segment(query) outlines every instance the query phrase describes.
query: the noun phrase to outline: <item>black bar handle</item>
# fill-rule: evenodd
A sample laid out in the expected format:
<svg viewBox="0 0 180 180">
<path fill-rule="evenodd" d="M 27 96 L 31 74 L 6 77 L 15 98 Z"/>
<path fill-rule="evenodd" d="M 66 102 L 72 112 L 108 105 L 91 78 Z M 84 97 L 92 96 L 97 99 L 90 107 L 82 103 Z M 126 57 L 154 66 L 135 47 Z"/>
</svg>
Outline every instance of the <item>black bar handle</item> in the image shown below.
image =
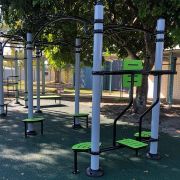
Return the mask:
<svg viewBox="0 0 180 180">
<path fill-rule="evenodd" d="M 116 133 L 117 129 L 116 128 L 117 122 L 126 112 L 132 105 L 133 103 L 133 94 L 134 80 L 134 74 L 131 74 L 131 85 L 130 90 L 129 103 L 126 107 L 115 119 L 113 125 L 113 146 L 116 146 Z"/>
<path fill-rule="evenodd" d="M 141 138 L 142 127 L 142 123 L 143 117 L 157 105 L 160 99 L 160 95 L 161 83 L 161 75 L 158 75 L 157 80 L 157 96 L 155 102 L 141 115 L 139 119 L 139 138 L 140 142 L 141 140 L 142 136 Z"/>
</svg>

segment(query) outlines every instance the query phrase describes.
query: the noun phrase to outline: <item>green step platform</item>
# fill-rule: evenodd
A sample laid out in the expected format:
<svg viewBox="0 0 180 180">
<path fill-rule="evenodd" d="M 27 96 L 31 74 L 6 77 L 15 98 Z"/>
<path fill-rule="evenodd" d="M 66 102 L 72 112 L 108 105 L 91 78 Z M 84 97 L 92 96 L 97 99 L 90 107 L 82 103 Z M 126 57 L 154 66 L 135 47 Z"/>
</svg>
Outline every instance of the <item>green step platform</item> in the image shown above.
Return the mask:
<svg viewBox="0 0 180 180">
<path fill-rule="evenodd" d="M 141 134 L 141 138 L 150 138 L 151 136 L 151 132 L 149 131 L 142 131 Z M 133 135 L 137 138 L 139 138 L 139 132 L 138 132 Z"/>
<path fill-rule="evenodd" d="M 118 144 L 123 145 L 132 149 L 136 149 L 134 150 L 144 148 L 148 146 L 148 144 L 142 142 L 132 139 L 124 139 L 116 141 Z"/>
</svg>

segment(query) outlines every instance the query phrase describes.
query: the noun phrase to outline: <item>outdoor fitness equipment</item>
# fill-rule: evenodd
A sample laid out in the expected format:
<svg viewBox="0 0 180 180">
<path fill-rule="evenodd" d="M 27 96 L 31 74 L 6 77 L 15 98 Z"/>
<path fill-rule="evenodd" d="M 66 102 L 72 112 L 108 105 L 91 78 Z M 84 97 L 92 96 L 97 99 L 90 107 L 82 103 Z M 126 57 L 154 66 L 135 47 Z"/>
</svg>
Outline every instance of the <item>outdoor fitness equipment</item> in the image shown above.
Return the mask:
<svg viewBox="0 0 180 180">
<path fill-rule="evenodd" d="M 9 92 L 15 92 L 15 100 L 16 98 L 15 104 L 19 104 L 19 90 L 18 86 L 19 82 L 18 84 L 19 79 L 18 66 L 18 58 L 17 51 L 15 51 L 14 65 L 15 69 L 14 67 L 15 71 L 15 75 L 11 74 L 13 75 L 7 77 L 7 85 L 6 83 L 7 87 L 7 94 L 9 98 Z M 14 88 L 15 86 L 15 90 Z"/>
<path fill-rule="evenodd" d="M 13 36 L 9 35 L 5 35 L 4 33 L 0 32 L 0 37 L 7 38 L 7 40 L 2 44 L 0 41 L 0 74 L 1 72 L 0 77 L 0 116 L 3 115 L 1 116 L 5 116 L 7 115 L 7 105 L 9 104 L 4 103 L 4 96 L 3 79 L 3 58 L 4 60 L 3 54 L 3 50 L 7 43 L 11 41 L 14 43 L 12 44 L 17 44 L 16 41 L 18 40 L 19 42 L 23 42 L 23 38 L 17 35 Z M 16 101 L 18 104 L 18 91 L 16 91 Z M 17 61 L 17 52 L 14 54 L 16 55 L 15 58 Z M 17 73 L 18 75 L 18 71 L 16 68 L 16 74 L 17 72 L 16 76 L 18 76 Z M 6 107 L 6 111 L 5 111 L 6 113 L 4 113 L 4 107 Z M 16 81 L 18 82 L 18 77 L 16 77 Z M 17 67 L 18 69 L 17 65 L 19 64 L 16 64 L 15 68 Z M 16 85 L 16 90 L 18 87 L 18 85 Z"/>
<path fill-rule="evenodd" d="M 148 146 L 147 142 L 156 142 L 159 140 L 153 138 L 147 139 L 145 138 L 149 138 L 149 133 L 144 131 L 142 131 L 142 122 L 143 118 L 159 101 L 160 97 L 161 77 L 163 75 L 171 74 L 175 74 L 175 71 L 171 70 L 158 71 L 158 70 L 154 71 L 134 70 L 122 70 L 120 71 L 95 71 L 94 70 L 93 75 L 126 75 L 131 76 L 130 93 L 129 103 L 123 111 L 115 119 L 113 125 L 113 139 L 112 146 L 100 149 L 97 155 L 99 155 L 103 152 L 105 152 L 115 150 L 126 147 L 136 151 L 136 155 L 137 157 L 139 149 L 145 148 Z M 144 75 L 149 76 L 147 75 L 152 75 L 158 78 L 157 84 L 158 82 L 157 91 L 157 96 L 155 102 L 140 116 L 139 121 L 139 132 L 134 135 L 137 139 L 137 140 L 129 138 L 124 138 L 117 140 L 116 134 L 117 130 L 117 122 L 127 111 L 132 105 L 133 103 L 133 91 L 134 83 L 137 82 L 134 78 L 137 75 Z M 85 152 L 94 155 L 95 153 L 91 151 L 91 146 L 90 142 L 81 142 L 83 143 L 76 144 L 72 146 L 72 150 L 74 151 L 74 169 L 73 173 L 75 174 L 79 173 L 77 166 L 77 153 L 80 152 Z"/>
<path fill-rule="evenodd" d="M 95 7 L 94 22 L 94 40 L 93 63 L 93 87 L 92 110 L 92 119 L 91 142 L 91 148 L 90 152 L 91 156 L 91 165 L 87 168 L 86 172 L 88 176 L 94 177 L 98 177 L 103 175 L 103 171 L 99 165 L 99 156 L 101 152 L 99 145 L 100 139 L 100 105 L 101 83 L 101 79 L 100 75 L 118 75 L 131 74 L 131 88 L 133 87 L 134 79 L 134 75 L 137 74 L 147 75 L 150 74 L 154 75 L 154 97 L 153 95 L 154 103 L 158 98 L 158 83 L 160 87 L 160 76 L 164 74 L 173 74 L 176 72 L 168 71 L 162 71 L 162 66 L 164 43 L 164 38 L 165 20 L 161 18 L 157 20 L 156 43 L 155 66 L 155 71 L 143 71 L 125 70 L 113 72 L 107 72 L 101 71 L 102 59 L 103 30 L 103 6 L 101 1 L 98 1 Z M 158 154 L 157 150 L 158 146 L 158 140 L 159 119 L 160 105 L 159 100 L 153 107 L 152 113 L 151 130 L 151 138 L 156 140 L 150 142 L 150 146 L 149 157 L 153 159 L 158 159 Z M 147 144 L 140 141 L 135 141 L 135 147 L 134 144 L 134 140 L 126 140 L 125 141 L 121 140 L 116 141 L 119 145 L 117 149 L 122 146 L 126 146 L 132 148 L 138 149 L 141 147 L 143 148 L 147 146 Z M 132 97 L 131 100 L 127 108 L 121 113 L 120 117 L 124 114 L 131 105 L 132 101 Z M 117 148 L 113 145 L 112 150 Z M 107 150 L 105 148 L 103 151 L 104 153 Z M 111 150 L 110 146 L 107 151 Z M 114 133 L 115 138 L 117 133 Z M 116 120 L 114 126 L 115 126 Z"/>
<path fill-rule="evenodd" d="M 36 94 L 37 98 L 37 108 L 36 106 L 37 110 L 36 108 L 36 113 L 42 113 L 42 111 L 40 109 L 40 62 L 41 52 L 39 48 L 40 47 L 36 47 L 36 76 L 37 80 L 36 78 L 37 86 Z"/>
<path fill-rule="evenodd" d="M 4 97 L 3 82 L 3 50 L 2 43 L 0 43 L 0 115 L 2 116 L 6 116 L 7 113 L 5 113 L 4 112 L 4 105 L 6 108 L 6 112 L 7 112 L 7 107 L 4 103 Z"/>
<path fill-rule="evenodd" d="M 40 27 L 40 28 L 32 38 L 32 33 L 28 32 L 27 35 L 26 47 L 27 51 L 27 67 L 28 77 L 27 75 L 28 81 L 28 119 L 32 119 L 33 117 L 33 82 L 32 65 L 32 55 L 33 45 L 38 46 L 40 46 L 41 43 L 44 43 L 42 42 L 36 42 L 39 35 L 46 27 L 56 22 L 64 21 L 68 20 L 69 21 L 76 21 L 85 24 L 85 23 L 89 23 L 88 21 L 82 18 L 78 17 L 57 17 L 59 16 L 55 17 L 50 16 L 50 17 L 49 21 L 45 22 L 45 24 Z M 34 132 L 34 129 L 32 123 L 28 123 L 28 132 Z M 51 42 L 46 44 L 56 45 L 60 45 L 62 43 L 58 42 Z M 40 98 L 40 96 L 38 95 L 39 97 L 36 98 Z"/>
<path fill-rule="evenodd" d="M 135 136 L 137 140 L 149 140 L 150 136 L 151 136 L 151 132 L 149 131 L 142 131 L 142 120 L 145 115 L 156 105 L 159 100 L 159 96 L 158 96 L 156 101 L 140 116 L 139 121 L 139 131 L 133 135 Z M 125 59 L 123 62 L 123 70 L 142 70 L 143 68 L 142 61 L 140 60 L 135 60 Z M 131 87 L 131 76 L 129 75 L 123 75 L 123 86 L 127 88 Z M 134 86 L 138 86 L 137 87 L 142 85 L 142 75 L 140 74 L 135 74 L 134 79 Z M 132 90 L 130 90 L 130 96 L 132 99 L 131 98 L 130 102 L 132 101 L 133 104 L 133 98 Z M 114 146 L 115 144 L 115 139 L 114 137 L 113 144 Z M 160 92 L 160 88 L 159 90 L 158 88 L 158 93 Z M 118 115 L 117 119 L 117 121 L 119 117 L 120 118 Z M 113 127 L 116 128 L 116 126 Z M 157 87 L 159 88 L 159 86 Z"/>
<path fill-rule="evenodd" d="M 0 115 L 5 116 L 7 115 L 7 105 L 9 104 L 4 103 L 4 95 L 3 80 L 3 49 L 8 41 L 12 40 L 12 37 L 10 38 L 4 42 L 3 46 L 1 42 L 0 45 L 0 74 L 1 72 L 0 77 Z M 16 66 L 15 65 L 16 73 L 16 83 L 18 83 L 18 72 L 17 67 L 18 69 L 17 65 L 19 64 L 15 64 Z M 16 84 L 16 103 L 18 103 L 18 84 Z M 17 51 L 15 54 L 15 58 L 17 61 Z M 6 110 L 5 109 L 5 114 L 4 111 L 4 106 Z"/>
<path fill-rule="evenodd" d="M 75 58 L 75 113 L 73 115 L 73 127 L 74 129 L 78 129 L 81 128 L 81 127 L 79 119 L 86 119 L 86 128 L 88 128 L 88 115 L 90 114 L 84 113 L 79 113 L 79 107 L 80 91 L 80 57 L 81 47 L 81 43 L 79 38 L 76 38 L 75 47 L 75 53 L 76 51 Z"/>
</svg>

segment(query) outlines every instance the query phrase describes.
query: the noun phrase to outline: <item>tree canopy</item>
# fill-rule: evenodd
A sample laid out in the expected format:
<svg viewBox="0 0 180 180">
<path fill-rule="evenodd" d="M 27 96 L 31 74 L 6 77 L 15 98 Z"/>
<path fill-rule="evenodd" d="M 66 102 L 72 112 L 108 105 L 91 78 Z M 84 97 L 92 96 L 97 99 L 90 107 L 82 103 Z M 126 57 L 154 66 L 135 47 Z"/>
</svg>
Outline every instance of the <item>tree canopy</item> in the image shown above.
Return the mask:
<svg viewBox="0 0 180 180">
<path fill-rule="evenodd" d="M 57 21 L 46 27 L 38 37 L 38 40 L 43 41 L 55 41 L 59 40 L 59 45 L 53 46 L 42 46 L 46 54 L 54 66 L 59 67 L 61 62 L 74 64 L 74 49 L 75 37 L 82 37 L 82 42 L 83 46 L 81 55 L 83 64 L 92 64 L 93 25 L 93 21 L 94 5 L 96 1 L 88 0 L 26 0 L 0 0 L 1 8 L 1 23 L 5 22 L 10 28 L 10 33 L 14 33 L 22 35 L 24 38 L 27 31 L 31 31 L 33 35 L 46 23 L 58 17 L 72 16 L 81 17 L 88 20 L 89 23 L 79 23 L 76 21 Z M 104 8 L 104 22 L 105 26 L 104 39 L 104 51 L 107 51 L 111 53 L 115 53 L 122 58 L 129 56 L 135 59 L 144 59 L 144 69 L 151 69 L 154 63 L 155 45 L 155 30 L 157 19 L 162 16 L 166 21 L 165 44 L 165 48 L 171 48 L 179 44 L 180 44 L 180 31 L 179 27 L 180 19 L 179 11 L 180 9 L 180 0 L 161 0 L 157 1 L 141 0 L 103 0 Z M 142 87 L 139 92 L 140 96 L 139 102 L 146 101 L 147 88 Z M 108 27 L 112 26 L 117 24 L 119 28 L 113 29 Z M 147 31 L 140 31 L 136 29 L 144 29 Z M 145 81 L 145 85 L 147 85 L 147 78 Z M 60 42 L 69 42 L 64 44 Z"/>
<path fill-rule="evenodd" d="M 83 1 L 77 0 L 45 0 L 47 1 L 39 0 L 0 0 L 1 8 L 1 20 L 8 24 L 11 33 L 18 33 L 25 37 L 27 31 L 30 31 L 34 34 L 47 22 L 57 17 L 74 16 L 82 17 L 93 22 L 94 1 L 88 0 Z M 104 0 L 105 12 L 105 24 L 117 24 L 121 26 L 131 26 L 135 28 L 140 28 L 148 30 L 154 33 L 157 19 L 163 16 L 166 20 L 166 37 L 165 46 L 170 47 L 174 46 L 180 42 L 179 33 L 179 13 L 180 4 L 178 0 L 168 0 L 170 1 L 162 0 L 158 1 L 138 0 Z M 147 54 L 148 46 L 152 46 L 154 37 L 147 37 L 146 33 L 141 33 L 137 31 L 127 30 L 120 28 L 116 30 L 107 30 L 105 33 L 104 48 L 113 53 L 117 53 L 121 57 L 125 57 L 129 54 L 133 57 L 137 57 L 144 58 Z M 62 39 L 73 44 L 76 36 L 85 36 L 83 24 L 71 21 L 61 21 L 52 24 L 46 28 L 44 30 L 39 39 L 47 40 Z M 72 47 L 61 47 L 59 49 L 59 55 L 66 52 L 68 53 Z M 85 48 L 89 50 L 92 54 L 92 44 L 89 49 L 90 42 Z M 87 24 L 88 29 L 92 29 L 92 25 Z M 92 37 L 92 31 L 89 31 L 90 35 Z M 49 39 L 49 34 L 53 35 Z M 152 39 L 147 42 L 148 38 Z M 90 43 L 93 41 L 91 37 Z M 56 49 L 54 53 L 57 53 Z"/>
</svg>

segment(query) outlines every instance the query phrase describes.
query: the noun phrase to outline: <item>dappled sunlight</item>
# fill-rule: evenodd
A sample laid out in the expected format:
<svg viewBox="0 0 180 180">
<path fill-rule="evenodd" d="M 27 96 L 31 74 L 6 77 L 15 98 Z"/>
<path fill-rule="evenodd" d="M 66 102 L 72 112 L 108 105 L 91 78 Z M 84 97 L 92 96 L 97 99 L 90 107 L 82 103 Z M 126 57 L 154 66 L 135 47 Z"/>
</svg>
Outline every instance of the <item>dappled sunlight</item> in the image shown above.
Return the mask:
<svg viewBox="0 0 180 180">
<path fill-rule="evenodd" d="M 54 164 L 55 162 L 55 160 L 51 157 L 47 156 L 47 154 L 31 153 L 26 154 L 22 154 L 22 152 L 17 151 L 17 150 L 5 148 L 4 147 L 1 151 L 0 157 L 3 158 L 9 159 L 12 160 L 17 160 L 25 162 L 28 161 L 28 162 L 39 161 L 45 161 L 51 163 L 49 164 Z"/>
<path fill-rule="evenodd" d="M 7 116 L 5 120 L 0 119 L 1 128 L 0 129 L 0 160 L 2 163 L 0 171 L 1 174 L 6 175 L 3 177 L 10 177 L 5 172 L 14 174 L 21 179 L 29 177 L 36 179 L 49 179 L 47 178 L 58 179 L 64 177 L 61 179 L 90 179 L 85 176 L 84 170 L 90 165 L 90 154 L 86 153 L 78 153 L 78 169 L 82 172 L 76 176 L 71 173 L 73 169 L 73 152 L 71 148 L 73 144 L 79 143 L 85 141 L 90 141 L 91 137 L 91 127 L 85 129 L 85 122 L 81 121 L 82 129 L 75 130 L 72 128 L 73 120 L 72 115 L 74 112 L 74 102 L 65 102 L 65 107 L 44 108 L 41 116 L 45 117 L 44 126 L 44 135 L 40 136 L 40 128 L 39 124 L 35 125 L 38 135 L 33 137 L 24 138 L 24 126 L 21 120 L 27 117 L 26 113 L 17 112 L 15 118 L 13 112 L 13 108 L 11 109 L 11 113 Z M 106 172 L 104 176 L 106 180 L 115 179 L 121 175 L 127 179 L 133 179 L 133 177 L 139 177 L 143 175 L 150 177 L 150 175 L 155 174 L 157 169 L 162 175 L 167 169 L 173 173 L 179 173 L 179 169 L 176 160 L 179 146 L 176 139 L 163 134 L 160 142 L 159 149 L 167 155 L 160 161 L 156 162 L 147 160 L 145 157 L 146 151 L 149 149 L 139 151 L 139 157 L 135 157 L 135 151 L 126 148 L 105 152 L 100 155 L 100 164 Z M 102 112 L 101 119 L 101 136 L 102 148 L 112 146 L 113 118 L 112 119 Z M 128 137 L 132 137 L 138 128 L 136 121 L 131 121 L 132 117 L 124 116 L 124 118 L 117 123 L 117 138 L 119 139 Z M 80 109 L 85 112 L 90 112 L 91 110 L 89 103 L 83 103 Z M 176 142 L 177 148 L 170 148 L 167 142 L 172 142 L 170 141 Z M 179 133 L 180 135 L 179 129 L 173 129 Z M 160 123 L 165 125 L 165 121 Z M 20 111 L 24 112 L 23 107 Z"/>
<path fill-rule="evenodd" d="M 171 170 L 176 172 L 180 172 L 180 167 L 179 169 L 177 168 L 172 168 Z"/>
<path fill-rule="evenodd" d="M 179 115 L 175 113 L 164 113 L 165 116 L 170 117 L 179 117 Z"/>
<path fill-rule="evenodd" d="M 40 154 L 45 155 L 58 155 L 59 156 L 60 155 L 65 156 L 71 153 L 70 152 L 69 150 L 59 149 L 60 148 L 56 149 L 52 148 L 54 149 L 41 149 Z"/>
<path fill-rule="evenodd" d="M 42 163 L 51 164 L 53 165 L 58 164 L 56 160 L 57 156 L 66 156 L 70 154 L 70 152 L 71 151 L 58 148 L 51 147 L 51 149 L 46 149 L 45 147 L 38 152 L 30 153 L 32 152 L 27 152 L 25 153 L 14 149 L 10 149 L 6 147 L 1 145 L 0 147 L 1 151 L 0 157 L 3 158 L 5 158 L 11 160 L 16 160 L 24 162 L 26 162 L 38 165 L 38 161 L 39 163 L 39 165 L 42 166 Z"/>
<path fill-rule="evenodd" d="M 58 119 L 53 119 L 52 122 L 58 122 L 60 120 Z"/>
<path fill-rule="evenodd" d="M 141 162 L 143 160 L 139 157 L 130 157 L 129 160 L 136 162 Z"/>
</svg>

